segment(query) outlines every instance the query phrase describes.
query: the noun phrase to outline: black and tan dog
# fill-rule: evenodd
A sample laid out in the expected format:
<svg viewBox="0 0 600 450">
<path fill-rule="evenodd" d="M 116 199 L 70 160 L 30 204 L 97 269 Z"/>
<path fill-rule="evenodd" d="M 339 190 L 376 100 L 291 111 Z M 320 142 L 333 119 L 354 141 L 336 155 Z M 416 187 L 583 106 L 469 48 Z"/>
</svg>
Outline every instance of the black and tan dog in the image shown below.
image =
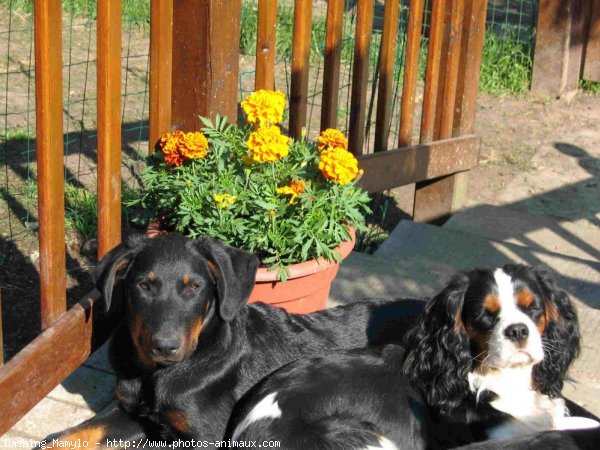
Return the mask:
<svg viewBox="0 0 600 450">
<path fill-rule="evenodd" d="M 91 444 L 114 445 L 113 439 L 135 440 L 139 444 L 145 439 L 192 439 L 214 442 L 223 438 L 229 417 L 235 403 L 263 377 L 286 364 L 299 358 L 325 353 L 334 348 L 352 348 L 398 341 L 422 308 L 422 301 L 416 300 L 361 302 L 307 315 L 294 315 L 263 304 L 245 305 L 252 290 L 258 263 L 256 257 L 247 252 L 227 246 L 208 238 L 189 240 L 175 233 L 153 239 L 135 238 L 111 251 L 101 262 L 97 270 L 98 287 L 102 292 L 109 309 L 123 305 L 125 317 L 111 341 L 110 358 L 117 377 L 116 395 L 120 407 L 59 434 L 62 441 L 84 440 Z"/>
</svg>

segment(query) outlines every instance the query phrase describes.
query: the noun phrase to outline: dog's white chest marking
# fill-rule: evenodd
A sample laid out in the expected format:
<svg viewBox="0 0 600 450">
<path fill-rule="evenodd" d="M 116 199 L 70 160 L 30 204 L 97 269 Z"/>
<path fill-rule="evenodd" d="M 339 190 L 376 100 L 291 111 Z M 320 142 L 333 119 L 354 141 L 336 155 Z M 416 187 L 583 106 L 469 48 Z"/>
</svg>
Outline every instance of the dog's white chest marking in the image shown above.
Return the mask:
<svg viewBox="0 0 600 450">
<path fill-rule="evenodd" d="M 266 396 L 258 403 L 254 407 L 246 417 L 236 427 L 232 436 L 233 441 L 237 440 L 244 430 L 252 423 L 264 419 L 275 419 L 281 417 L 282 413 L 275 398 L 277 394 L 277 391 Z"/>
</svg>

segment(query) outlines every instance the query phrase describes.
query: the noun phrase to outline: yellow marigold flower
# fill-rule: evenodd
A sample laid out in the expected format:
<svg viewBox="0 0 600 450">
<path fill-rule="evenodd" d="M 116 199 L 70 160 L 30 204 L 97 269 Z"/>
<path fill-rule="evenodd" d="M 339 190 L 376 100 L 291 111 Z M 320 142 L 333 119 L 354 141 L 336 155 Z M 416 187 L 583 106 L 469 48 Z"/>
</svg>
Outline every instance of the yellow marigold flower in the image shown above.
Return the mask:
<svg viewBox="0 0 600 450">
<path fill-rule="evenodd" d="M 226 193 L 224 194 L 215 194 L 214 193 L 213 198 L 217 204 L 218 207 L 222 209 L 228 207 L 232 205 L 237 201 L 237 197 Z"/>
<path fill-rule="evenodd" d="M 184 157 L 190 159 L 198 159 L 206 157 L 208 150 L 208 140 L 202 132 L 189 132 L 185 133 L 181 140 L 180 150 Z"/>
<path fill-rule="evenodd" d="M 277 194 L 286 195 L 292 195 L 288 203 L 293 204 L 295 201 L 296 197 L 304 192 L 305 185 L 303 181 L 299 180 L 300 181 L 291 181 L 289 186 L 284 186 L 276 189 Z"/>
<path fill-rule="evenodd" d="M 321 132 L 316 141 L 318 145 L 318 150 L 321 152 L 328 148 L 341 148 L 347 150 L 348 148 L 348 140 L 341 131 L 336 129 L 330 128 Z"/>
<path fill-rule="evenodd" d="M 320 156 L 319 164 L 318 166 L 325 178 L 333 182 L 343 185 L 355 179 L 358 174 L 363 172 L 358 170 L 358 160 L 349 152 L 342 148 L 330 148 L 323 151 Z"/>
<path fill-rule="evenodd" d="M 255 131 L 250 134 L 247 142 L 248 150 L 251 152 L 252 158 L 255 162 L 273 162 L 287 156 L 289 149 L 289 137 L 282 135 L 278 126 L 272 125 L 273 126 L 260 127 Z"/>
<path fill-rule="evenodd" d="M 248 123 L 254 124 L 258 123 L 259 126 L 272 125 L 279 123 L 283 120 L 283 114 L 286 102 L 285 95 L 280 91 L 259 90 L 246 97 L 241 103 L 241 107 L 246 115 L 246 119 Z"/>
<path fill-rule="evenodd" d="M 181 142 L 184 135 L 183 131 L 177 130 L 171 133 L 165 133 L 161 138 L 159 142 L 159 146 L 163 154 L 165 160 L 168 165 L 179 166 L 183 164 L 184 157 L 180 151 Z"/>
</svg>

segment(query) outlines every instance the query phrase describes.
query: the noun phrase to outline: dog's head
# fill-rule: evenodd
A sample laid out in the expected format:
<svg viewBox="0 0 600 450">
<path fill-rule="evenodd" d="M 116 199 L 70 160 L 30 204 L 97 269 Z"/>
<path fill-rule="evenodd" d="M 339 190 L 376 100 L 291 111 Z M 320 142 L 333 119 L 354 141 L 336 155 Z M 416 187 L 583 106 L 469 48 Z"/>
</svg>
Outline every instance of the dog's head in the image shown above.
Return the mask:
<svg viewBox="0 0 600 450">
<path fill-rule="evenodd" d="M 480 373 L 520 366 L 532 366 L 532 384 L 536 390 L 551 396 L 559 396 L 566 371 L 579 352 L 580 333 L 575 310 L 567 294 L 557 287 L 545 271 L 522 265 L 506 265 L 502 268 L 494 270 L 475 270 L 457 275 L 444 290 L 429 302 L 419 322 L 409 335 L 404 372 L 422 387 L 430 403 L 444 409 L 454 408 L 469 393 L 468 374 L 475 371 Z"/>
<path fill-rule="evenodd" d="M 126 318 L 133 343 L 141 363 L 149 367 L 181 361 L 190 356 L 197 347 L 203 327 L 211 320 L 231 321 L 246 302 L 253 288 L 258 261 L 253 254 L 228 246 L 209 238 L 192 240 L 174 233 L 152 239 L 137 238 L 121 244 L 104 257 L 96 271 L 97 284 L 103 295 L 107 310 L 115 306 L 113 302 L 115 286 L 118 280 L 124 280 L 123 298 L 126 308 Z"/>
</svg>

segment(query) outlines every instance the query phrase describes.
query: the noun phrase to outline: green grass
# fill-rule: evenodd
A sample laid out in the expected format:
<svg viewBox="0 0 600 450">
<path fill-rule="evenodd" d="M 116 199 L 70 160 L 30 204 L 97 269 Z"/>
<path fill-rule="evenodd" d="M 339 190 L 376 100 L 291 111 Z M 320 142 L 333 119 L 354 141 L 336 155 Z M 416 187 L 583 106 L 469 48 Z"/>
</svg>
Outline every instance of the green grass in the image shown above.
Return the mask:
<svg viewBox="0 0 600 450">
<path fill-rule="evenodd" d="M 149 24 L 150 18 L 150 8 L 149 6 L 150 0 L 122 0 L 122 12 L 123 22 L 140 25 Z M 62 0 L 63 10 L 66 14 L 91 20 L 95 20 L 96 16 L 97 0 Z M 0 5 L 6 8 L 11 7 L 12 11 L 24 14 L 31 14 L 33 11 L 33 0 L 0 0 Z"/>
<path fill-rule="evenodd" d="M 585 91 L 595 95 L 600 95 L 600 82 L 596 82 L 587 80 L 581 80 L 579 86 L 579 87 Z"/>
<path fill-rule="evenodd" d="M 496 95 L 505 94 L 521 94 L 528 90 L 531 82 L 532 64 L 530 45 L 518 41 L 511 33 L 505 33 L 501 38 L 488 30 L 485 36 L 481 68 L 480 91 Z"/>
</svg>

